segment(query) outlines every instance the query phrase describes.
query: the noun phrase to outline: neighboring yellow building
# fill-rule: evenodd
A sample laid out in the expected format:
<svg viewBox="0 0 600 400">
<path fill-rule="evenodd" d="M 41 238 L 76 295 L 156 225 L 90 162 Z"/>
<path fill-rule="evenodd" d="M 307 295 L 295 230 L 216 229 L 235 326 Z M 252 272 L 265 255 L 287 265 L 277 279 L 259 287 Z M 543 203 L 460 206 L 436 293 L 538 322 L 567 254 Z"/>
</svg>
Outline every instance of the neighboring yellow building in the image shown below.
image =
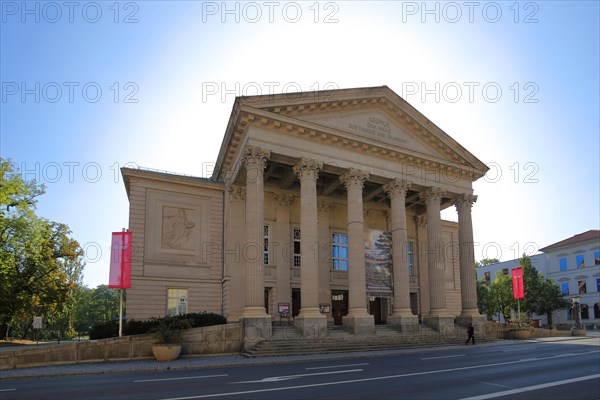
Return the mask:
<svg viewBox="0 0 600 400">
<path fill-rule="evenodd" d="M 134 245 L 131 288 L 127 294 L 127 317 L 137 319 L 176 313 L 209 311 L 224 314 L 230 322 L 240 320 L 259 328 L 265 338 L 270 335 L 271 322 L 291 320 L 306 335 L 319 333 L 329 324 L 342 324 L 357 335 L 373 334 L 374 324 L 385 323 L 408 330 L 423 322 L 439 330 L 452 323 L 467 323 L 480 318 L 477 308 L 471 207 L 475 200 L 471 183 L 485 175 L 488 167 L 387 87 L 378 87 L 279 95 L 240 97 L 236 99 L 211 180 L 140 169 L 122 169 L 130 205 L 130 224 Z M 441 220 L 440 209 L 457 206 L 458 223 Z"/>
</svg>

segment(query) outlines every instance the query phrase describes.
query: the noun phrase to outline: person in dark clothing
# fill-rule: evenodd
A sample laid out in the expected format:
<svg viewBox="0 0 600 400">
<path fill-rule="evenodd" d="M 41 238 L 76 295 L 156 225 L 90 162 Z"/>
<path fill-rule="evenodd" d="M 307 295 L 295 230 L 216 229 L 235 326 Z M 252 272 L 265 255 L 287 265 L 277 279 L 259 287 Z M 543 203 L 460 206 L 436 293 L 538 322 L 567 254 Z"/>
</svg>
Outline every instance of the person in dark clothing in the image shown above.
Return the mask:
<svg viewBox="0 0 600 400">
<path fill-rule="evenodd" d="M 470 323 L 469 326 L 467 329 L 468 338 L 467 339 L 465 343 L 465 345 L 468 345 L 469 340 L 472 340 L 472 344 L 475 345 L 474 331 L 474 327 Z"/>
</svg>

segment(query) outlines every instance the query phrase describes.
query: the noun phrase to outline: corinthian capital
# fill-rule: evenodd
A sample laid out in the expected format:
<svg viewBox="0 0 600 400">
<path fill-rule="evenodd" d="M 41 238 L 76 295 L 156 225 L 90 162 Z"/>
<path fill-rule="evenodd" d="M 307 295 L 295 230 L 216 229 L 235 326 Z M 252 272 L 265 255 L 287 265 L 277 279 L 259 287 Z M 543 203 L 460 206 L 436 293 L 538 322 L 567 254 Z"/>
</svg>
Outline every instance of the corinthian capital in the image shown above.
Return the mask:
<svg viewBox="0 0 600 400">
<path fill-rule="evenodd" d="M 383 186 L 383 189 L 388 196 L 392 199 L 398 197 L 405 198 L 407 190 L 411 188 L 411 183 L 410 183 L 403 179 L 394 179 L 389 182 Z"/>
<path fill-rule="evenodd" d="M 347 189 L 358 186 L 362 189 L 365 181 L 369 176 L 368 172 L 353 168 L 350 168 L 343 174 L 339 178 L 342 183 Z"/>
<path fill-rule="evenodd" d="M 454 204 L 459 214 L 464 211 L 470 212 L 472 205 L 476 202 L 477 198 L 477 195 L 467 194 L 463 194 L 459 196 L 454 200 Z"/>
<path fill-rule="evenodd" d="M 435 202 L 440 203 L 441 199 L 445 196 L 446 192 L 436 187 L 431 187 L 425 191 L 420 193 L 419 194 L 420 199 L 424 200 L 428 205 L 431 202 Z"/>
<path fill-rule="evenodd" d="M 303 157 L 294 165 L 293 170 L 294 172 L 301 181 L 305 178 L 311 178 L 316 181 L 319 171 L 322 169 L 323 163 L 319 161 Z"/>
<path fill-rule="evenodd" d="M 246 169 L 258 169 L 262 171 L 265 167 L 268 160 L 270 156 L 270 150 L 266 150 L 258 147 L 257 146 L 247 145 L 243 150 L 242 162 Z"/>
</svg>

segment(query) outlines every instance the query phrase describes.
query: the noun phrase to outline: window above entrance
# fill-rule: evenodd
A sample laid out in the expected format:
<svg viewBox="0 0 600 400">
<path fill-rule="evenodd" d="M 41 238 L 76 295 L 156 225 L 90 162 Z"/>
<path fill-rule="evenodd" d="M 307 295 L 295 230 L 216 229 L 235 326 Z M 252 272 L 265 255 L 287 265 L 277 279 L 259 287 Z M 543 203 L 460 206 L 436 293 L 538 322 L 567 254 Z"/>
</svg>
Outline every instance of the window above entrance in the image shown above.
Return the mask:
<svg viewBox="0 0 600 400">
<path fill-rule="evenodd" d="M 332 238 L 332 254 L 333 270 L 338 271 L 348 271 L 348 235 L 345 233 L 333 233 Z"/>
</svg>

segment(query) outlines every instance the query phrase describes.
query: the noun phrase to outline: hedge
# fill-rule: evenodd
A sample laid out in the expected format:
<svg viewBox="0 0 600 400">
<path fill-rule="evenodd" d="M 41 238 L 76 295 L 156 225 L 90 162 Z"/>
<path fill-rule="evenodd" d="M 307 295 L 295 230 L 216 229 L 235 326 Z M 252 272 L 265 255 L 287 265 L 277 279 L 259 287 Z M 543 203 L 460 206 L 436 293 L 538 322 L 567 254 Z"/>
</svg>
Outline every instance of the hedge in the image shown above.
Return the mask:
<svg viewBox="0 0 600 400">
<path fill-rule="evenodd" d="M 133 320 L 128 320 L 123 327 L 123 335 L 136 335 L 149 333 L 153 328 L 157 326 L 163 321 L 168 324 L 175 322 L 186 322 L 180 325 L 188 326 L 192 328 L 208 326 L 226 324 L 227 320 L 224 316 L 213 313 L 201 312 L 203 313 L 192 313 L 175 316 L 169 316 L 157 318 L 153 318 L 141 321 Z M 89 335 L 91 340 L 101 339 L 105 338 L 118 337 L 118 321 L 109 321 L 111 322 L 97 324 L 92 327 Z"/>
</svg>

